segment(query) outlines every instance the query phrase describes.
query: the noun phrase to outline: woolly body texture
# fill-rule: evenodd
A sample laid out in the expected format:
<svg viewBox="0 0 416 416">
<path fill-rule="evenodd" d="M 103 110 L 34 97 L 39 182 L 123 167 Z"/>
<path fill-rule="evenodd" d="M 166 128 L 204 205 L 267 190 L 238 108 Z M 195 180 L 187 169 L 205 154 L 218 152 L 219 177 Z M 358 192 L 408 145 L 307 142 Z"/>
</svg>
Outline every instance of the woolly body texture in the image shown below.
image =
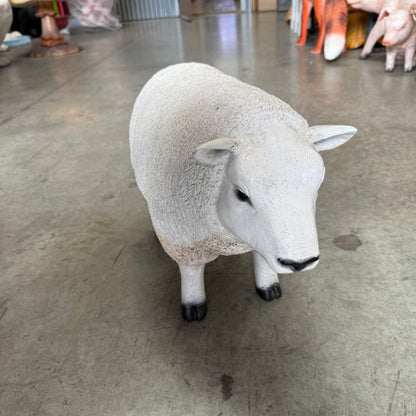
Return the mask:
<svg viewBox="0 0 416 416">
<path fill-rule="evenodd" d="M 261 131 L 277 129 L 284 124 L 297 132 L 308 126 L 306 120 L 281 100 L 259 89 L 244 83 L 207 65 L 194 63 L 188 63 L 167 67 L 156 74 L 146 83 L 136 101 L 130 124 L 131 159 L 139 188 L 147 201 L 154 228 L 166 252 L 179 264 L 204 264 L 220 255 L 237 254 L 253 250 L 223 227 L 218 218 L 216 204 L 224 174 L 224 165 L 206 166 L 196 161 L 192 154 L 199 145 L 220 137 L 236 138 L 247 141 L 254 146 L 262 146 Z"/>
</svg>

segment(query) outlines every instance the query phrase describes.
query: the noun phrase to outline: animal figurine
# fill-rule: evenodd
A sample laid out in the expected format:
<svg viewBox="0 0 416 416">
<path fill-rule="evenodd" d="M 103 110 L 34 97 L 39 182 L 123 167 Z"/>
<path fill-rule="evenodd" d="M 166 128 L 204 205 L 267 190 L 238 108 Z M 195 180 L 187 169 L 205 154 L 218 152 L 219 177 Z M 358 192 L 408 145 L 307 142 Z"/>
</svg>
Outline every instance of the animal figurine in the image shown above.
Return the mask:
<svg viewBox="0 0 416 416">
<path fill-rule="evenodd" d="M 313 53 L 321 54 L 323 45 L 325 33 L 324 16 L 324 0 L 302 0 L 301 32 L 300 37 L 296 45 L 300 46 L 305 45 L 307 36 L 307 29 L 309 17 L 313 6 L 314 10 L 315 16 L 318 22 L 319 31 L 318 38 L 317 42 L 315 46 L 311 51 Z"/>
<path fill-rule="evenodd" d="M 185 321 L 202 320 L 208 312 L 204 284 L 204 266 L 219 256 L 254 252 L 255 283 L 258 294 L 266 301 L 281 297 L 281 291 L 277 274 L 313 269 L 318 264 L 319 250 L 315 219 L 315 205 L 318 191 L 325 174 L 323 160 L 317 152 L 334 148 L 348 141 L 356 132 L 355 127 L 326 125 L 310 127 L 305 119 L 280 99 L 223 73 L 211 66 L 195 63 L 185 63 L 168 67 L 155 74 L 144 86 L 135 103 L 130 123 L 130 140 L 131 160 L 138 186 L 147 202 L 153 226 L 163 248 L 179 266 L 181 277 L 182 314 Z"/>
<path fill-rule="evenodd" d="M 351 7 L 372 13 L 380 14 L 382 9 L 388 7 L 393 8 L 397 8 L 400 0 L 346 0 Z"/>
<path fill-rule="evenodd" d="M 369 57 L 376 41 L 384 35 L 382 43 L 386 48 L 386 55 L 385 72 L 393 72 L 395 63 L 397 56 L 404 57 L 404 72 L 410 72 L 414 69 L 415 63 L 416 33 L 416 17 L 414 13 L 416 4 L 409 4 L 409 0 L 403 0 L 399 2 L 396 0 L 388 0 L 383 2 L 383 6 L 376 23 L 369 35 L 360 56 L 360 59 L 365 59 Z"/>
<path fill-rule="evenodd" d="M 375 13 L 380 15 L 383 9 L 396 10 L 399 6 L 400 0 L 346 0 L 348 4 L 353 8 L 358 9 L 372 13 Z M 384 30 L 384 24 L 377 25 L 378 21 L 370 33 L 365 43 L 362 51 L 360 55 L 360 59 L 367 59 L 370 55 L 373 48 L 376 42 L 383 36 Z"/>
<path fill-rule="evenodd" d="M 10 29 L 12 23 L 13 17 L 12 7 L 11 6 L 9 0 L 0 0 L 0 47 L 6 35 Z M 8 66 L 11 62 L 11 59 L 9 57 L 0 55 L 0 67 Z"/>
<path fill-rule="evenodd" d="M 347 4 L 345 0 L 311 0 L 303 0 L 302 5 L 301 30 L 300 37 L 296 45 L 301 46 L 306 43 L 307 33 L 307 26 L 310 14 L 313 6 L 319 29 L 318 38 L 315 46 L 310 52 L 320 54 L 324 48 L 324 55 L 325 59 L 331 61 L 337 58 L 344 51 L 345 47 L 348 11 Z"/>
<path fill-rule="evenodd" d="M 326 32 L 324 44 L 324 55 L 325 59 L 331 61 L 336 59 L 345 50 L 348 14 L 348 6 L 345 0 L 326 0 L 325 7 L 325 32 Z"/>
<path fill-rule="evenodd" d="M 380 21 L 385 20 L 385 31 L 382 43 L 386 48 L 386 57 L 385 72 L 393 72 L 397 55 L 404 56 L 404 72 L 411 72 L 415 67 L 416 59 L 415 55 L 416 43 L 416 26 L 415 17 L 410 13 L 410 9 L 406 10 L 402 9 L 390 11 L 385 9 L 380 16 Z"/>
<path fill-rule="evenodd" d="M 360 9 L 372 13 L 377 13 L 379 16 L 376 23 L 368 36 L 363 49 L 360 55 L 360 59 L 367 59 L 370 55 L 376 42 L 386 33 L 386 25 L 389 25 L 389 31 L 391 32 L 390 39 L 385 42 L 384 46 L 391 48 L 390 42 L 397 43 L 396 39 L 402 39 L 404 36 L 411 37 L 409 31 L 412 25 L 406 24 L 406 30 L 403 31 L 404 22 L 409 20 L 406 12 L 400 12 L 397 16 L 396 13 L 389 19 L 382 21 L 385 17 L 390 16 L 393 11 L 400 9 L 408 9 L 411 16 L 416 20 L 416 4 L 409 5 L 409 0 L 399 1 L 401 0 L 347 0 L 347 4 L 356 9 Z M 386 59 L 386 71 L 391 72 L 394 67 L 394 60 L 392 51 L 390 48 L 390 54 L 387 50 Z M 395 24 L 388 22 L 393 22 L 394 20 Z M 387 60 L 390 63 L 387 65 Z"/>
</svg>

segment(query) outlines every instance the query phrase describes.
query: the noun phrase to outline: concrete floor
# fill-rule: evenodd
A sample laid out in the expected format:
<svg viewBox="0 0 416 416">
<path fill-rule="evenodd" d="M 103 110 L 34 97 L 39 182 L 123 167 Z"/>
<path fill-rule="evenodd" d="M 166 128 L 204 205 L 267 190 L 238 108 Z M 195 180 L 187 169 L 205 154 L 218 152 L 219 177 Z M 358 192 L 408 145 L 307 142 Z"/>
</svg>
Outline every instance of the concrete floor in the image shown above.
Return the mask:
<svg viewBox="0 0 416 416">
<path fill-rule="evenodd" d="M 211 14 L 226 13 L 235 12 L 239 11 L 240 7 L 239 2 L 234 0 L 192 0 L 192 13 L 194 16 L 199 15 Z"/>
<path fill-rule="evenodd" d="M 121 32 L 74 37 L 84 50 L 79 54 L 55 59 L 34 60 L 18 55 L 14 63 L 0 71 L 1 272 L 0 277 L 0 415 L 208 416 L 317 415 L 416 415 L 416 286 L 415 73 L 405 74 L 398 67 L 393 74 L 384 74 L 384 52 L 378 52 L 368 61 L 358 61 L 359 51 L 349 51 L 333 64 L 309 53 L 315 41 L 299 49 L 282 16 L 270 13 L 251 17 L 230 15 L 199 18 L 189 24 L 173 19 L 127 24 Z M 205 62 L 283 98 L 314 124 L 334 123 L 355 125 L 360 131 L 347 145 L 323 155 L 328 171 L 318 199 L 317 216 L 322 261 L 315 270 L 281 278 L 283 298 L 267 304 L 254 293 L 251 255 L 220 258 L 206 268 L 209 314 L 204 322 L 188 324 L 181 319 L 179 273 L 176 264 L 163 252 L 154 235 L 144 201 L 137 190 L 129 160 L 128 125 L 133 102 L 142 85 L 157 70 L 169 64 L 190 60 Z"/>
</svg>

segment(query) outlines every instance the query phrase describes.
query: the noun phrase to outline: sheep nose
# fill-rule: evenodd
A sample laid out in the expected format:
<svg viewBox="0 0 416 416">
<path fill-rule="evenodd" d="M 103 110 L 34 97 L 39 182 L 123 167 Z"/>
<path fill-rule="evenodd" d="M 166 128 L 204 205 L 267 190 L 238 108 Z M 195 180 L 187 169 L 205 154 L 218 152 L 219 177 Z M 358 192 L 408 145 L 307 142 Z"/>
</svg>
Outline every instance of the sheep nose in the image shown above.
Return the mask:
<svg viewBox="0 0 416 416">
<path fill-rule="evenodd" d="M 315 256 L 317 257 L 313 257 L 301 262 L 297 262 L 292 260 L 278 258 L 278 261 L 281 265 L 289 267 L 292 271 L 297 272 L 302 270 L 309 265 L 319 260 L 319 256 Z"/>
</svg>

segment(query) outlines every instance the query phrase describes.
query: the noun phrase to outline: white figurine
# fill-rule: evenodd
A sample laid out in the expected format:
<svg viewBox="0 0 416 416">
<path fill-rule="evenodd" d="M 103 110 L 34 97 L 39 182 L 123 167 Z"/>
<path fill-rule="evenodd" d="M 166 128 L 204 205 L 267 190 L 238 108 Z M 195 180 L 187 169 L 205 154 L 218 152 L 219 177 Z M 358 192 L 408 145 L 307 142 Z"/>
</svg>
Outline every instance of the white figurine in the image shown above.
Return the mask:
<svg viewBox="0 0 416 416">
<path fill-rule="evenodd" d="M 319 250 L 315 219 L 315 206 L 318 190 L 324 177 L 324 164 L 317 151 L 332 149 L 346 142 L 357 132 L 352 126 L 322 126 L 308 127 L 306 120 L 280 99 L 227 75 L 207 65 L 195 63 L 173 65 L 162 70 L 152 77 L 143 88 L 135 104 L 130 125 L 131 159 L 138 185 L 147 202 L 155 231 L 165 251 L 178 263 L 181 275 L 182 311 L 185 321 L 202 320 L 207 310 L 203 276 L 205 264 L 222 255 L 231 255 L 254 251 L 255 285 L 262 299 L 271 300 L 281 296 L 277 273 L 290 273 L 314 268 L 318 262 Z"/>
<path fill-rule="evenodd" d="M 13 14 L 11 5 L 9 0 L 0 0 L 0 47 L 3 41 L 11 26 L 13 18 Z M 0 67 L 8 66 L 11 62 L 11 59 L 7 56 L 2 56 L 0 51 Z"/>
</svg>

